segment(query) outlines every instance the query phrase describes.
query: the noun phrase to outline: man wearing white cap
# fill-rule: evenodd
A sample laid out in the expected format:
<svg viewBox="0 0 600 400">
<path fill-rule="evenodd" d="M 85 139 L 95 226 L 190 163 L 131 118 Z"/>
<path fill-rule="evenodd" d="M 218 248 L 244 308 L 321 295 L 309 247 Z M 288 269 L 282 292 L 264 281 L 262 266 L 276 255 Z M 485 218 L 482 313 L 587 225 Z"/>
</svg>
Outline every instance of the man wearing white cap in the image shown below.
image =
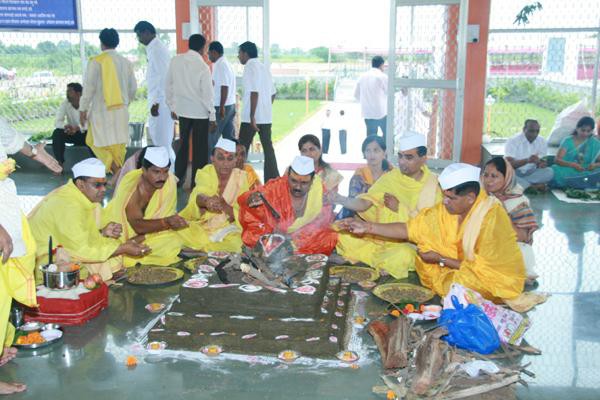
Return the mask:
<svg viewBox="0 0 600 400">
<path fill-rule="evenodd" d="M 196 185 L 189 198 L 187 206 L 179 214 L 188 221 L 191 226 L 179 233 L 184 240 L 184 245 L 189 248 L 206 252 L 215 251 L 240 252 L 242 244 L 241 237 L 241 229 L 237 220 L 239 209 L 237 198 L 250 189 L 246 172 L 237 168 L 236 143 L 230 139 L 220 138 L 212 151 L 211 162 L 195 174 Z"/>
<path fill-rule="evenodd" d="M 254 247 L 262 235 L 274 233 L 282 233 L 290 236 L 296 252 L 304 254 L 330 254 L 334 248 L 337 241 L 337 234 L 330 228 L 333 220 L 332 206 L 323 202 L 324 187 L 321 179 L 315 175 L 314 163 L 313 159 L 305 156 L 297 156 L 293 161 L 285 176 L 271 180 L 255 191 L 247 192 L 238 198 L 240 209 L 239 220 L 243 229 L 242 236 L 243 243 L 249 247 Z"/>
<path fill-rule="evenodd" d="M 416 132 L 409 135 L 396 138 L 396 146 L 399 168 L 395 168 L 379 178 L 367 192 L 355 198 L 348 198 L 338 195 L 335 201 L 356 212 L 366 221 L 381 223 L 405 222 L 423 209 L 431 207 L 440 202 L 442 197 L 437 177 L 426 165 L 427 157 L 426 137 Z M 357 237 L 347 233 L 340 234 L 336 251 L 345 259 L 355 262 L 359 261 L 378 269 L 382 269 L 398 279 L 406 278 L 409 271 L 414 270 L 416 253 L 413 245 L 392 241 L 383 241 L 379 238 L 365 237 Z"/>
<path fill-rule="evenodd" d="M 182 241 L 176 231 L 187 227 L 187 222 L 176 213 L 177 193 L 176 177 L 169 171 L 170 164 L 169 151 L 164 147 L 149 146 L 142 150 L 139 161 L 139 168 L 130 172 L 124 176 L 107 207 L 103 217 L 104 221 L 115 221 L 121 224 L 123 232 L 120 238 L 122 242 L 139 237 L 144 237 L 144 242 L 152 251 L 141 258 L 124 257 L 124 262 L 126 267 L 142 264 L 166 266 L 179 261 L 178 255 L 182 246 Z"/>
<path fill-rule="evenodd" d="M 36 241 L 38 265 L 44 264 L 48 258 L 48 239 L 51 235 L 54 244 L 62 246 L 70 256 L 72 261 L 82 265 L 91 274 L 99 274 L 104 281 L 112 278 L 113 273 L 123 268 L 123 255 L 138 257 L 149 251 L 149 247 L 132 240 L 122 243 L 118 240 L 122 232 L 121 224 L 110 222 L 102 225 L 100 219 L 102 211 L 100 204 L 104 197 L 106 189 L 105 165 L 97 158 L 88 158 L 72 166 L 73 180 L 48 194 L 31 212 L 28 217 L 32 233 Z"/>
<path fill-rule="evenodd" d="M 363 221 L 346 219 L 339 222 L 340 227 L 356 234 L 369 234 L 399 240 L 408 240 L 418 245 L 417 272 L 422 284 L 441 296 L 446 295 L 452 283 L 456 282 L 477 291 L 489 300 L 511 302 L 522 294 L 525 280 L 525 267 L 510 220 L 501 203 L 493 197 L 488 197 L 485 190 L 481 190 L 479 182 L 480 168 L 458 162 L 447 167 L 438 178 L 444 193 L 443 203 L 422 211 L 406 223 L 379 224 Z"/>
</svg>

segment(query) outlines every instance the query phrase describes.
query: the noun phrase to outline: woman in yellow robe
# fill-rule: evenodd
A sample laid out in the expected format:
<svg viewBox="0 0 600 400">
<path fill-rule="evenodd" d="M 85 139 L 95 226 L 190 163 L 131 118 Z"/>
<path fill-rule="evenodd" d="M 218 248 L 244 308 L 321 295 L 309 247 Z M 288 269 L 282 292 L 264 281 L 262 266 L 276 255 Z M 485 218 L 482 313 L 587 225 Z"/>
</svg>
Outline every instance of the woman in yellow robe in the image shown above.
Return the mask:
<svg viewBox="0 0 600 400">
<path fill-rule="evenodd" d="M 146 234 L 143 243 L 151 249 L 150 253 L 140 258 L 124 256 L 124 267 L 131 267 L 137 264 L 166 266 L 180 261 L 178 255 L 182 247 L 182 240 L 176 231 L 169 229 L 158 232 Z M 121 181 L 112 199 L 104 210 L 102 219 L 104 224 L 115 222 L 122 225 L 123 231 L 120 239 L 123 243 L 134 238 L 138 235 L 129 222 L 126 213 L 126 209 L 132 196 L 136 190 L 142 177 L 143 169 L 140 168 L 129 172 Z M 170 172 L 167 180 L 162 188 L 156 189 L 144 211 L 144 219 L 160 219 L 169 217 L 176 214 L 177 192 L 176 178 Z"/>
<path fill-rule="evenodd" d="M 237 168 L 233 168 L 222 194 L 219 193 L 219 178 L 214 164 L 209 164 L 196 172 L 195 187 L 190 196 L 186 207 L 179 214 L 188 221 L 189 227 L 179 232 L 185 246 L 193 249 L 207 252 L 212 251 L 240 252 L 242 244 L 241 233 L 241 227 L 238 220 L 239 206 L 237 200 L 238 196 L 249 190 L 249 183 L 247 173 Z M 199 194 L 208 197 L 221 196 L 229 206 L 233 207 L 234 221 L 229 221 L 229 216 L 224 213 L 215 213 L 199 207 L 197 201 Z"/>
</svg>

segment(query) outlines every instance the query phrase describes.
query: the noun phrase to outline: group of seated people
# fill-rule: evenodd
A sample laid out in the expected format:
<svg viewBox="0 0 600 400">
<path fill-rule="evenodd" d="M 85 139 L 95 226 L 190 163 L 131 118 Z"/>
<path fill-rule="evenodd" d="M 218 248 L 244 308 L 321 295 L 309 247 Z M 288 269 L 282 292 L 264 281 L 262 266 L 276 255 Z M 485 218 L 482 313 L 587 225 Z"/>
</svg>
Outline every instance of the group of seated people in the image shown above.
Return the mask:
<svg viewBox="0 0 600 400">
<path fill-rule="evenodd" d="M 573 132 L 561 142 L 553 163 L 550 167 L 546 157 L 548 148 L 547 141 L 539 135 L 540 125 L 538 121 L 531 119 L 526 120 L 522 131 L 511 138 L 507 141 L 505 151 L 506 159 L 514 169 L 516 177 L 516 181 L 522 189 L 526 190 L 530 187 L 537 190 L 545 191 L 547 187 L 563 189 L 595 189 L 600 188 L 600 140 L 594 135 L 595 127 L 595 120 L 591 117 L 582 117 L 577 123 Z"/>
<path fill-rule="evenodd" d="M 123 176 L 106 208 L 100 207 L 107 188 L 105 170 L 100 160 L 91 157 L 73 166 L 73 180 L 48 194 L 28 216 L 37 245 L 38 265 L 47 259 L 47 241 L 50 236 L 91 273 L 98 273 L 106 280 L 122 268 L 137 265 L 168 265 L 178 262 L 182 250 L 201 252 L 219 251 L 240 252 L 243 245 L 253 247 L 262 235 L 276 233 L 288 236 L 296 253 L 332 255 L 348 263 L 361 262 L 399 279 L 406 278 L 409 271 L 416 270 L 422 283 L 440 295 L 446 294 L 452 282 L 461 283 L 496 301 L 509 301 L 521 295 L 527 276 L 525 266 L 531 253 L 532 232 L 538 227 L 523 194 L 514 191 L 516 175 L 510 163 L 500 159 L 493 159 L 481 174 L 479 168 L 466 164 L 451 164 L 438 176 L 428 169 L 426 138 L 417 133 L 398 138 L 396 145 L 399 169 L 386 160 L 384 143 L 378 136 L 368 136 L 362 147 L 368 165 L 356 171 L 348 198 L 337 193 L 341 175 L 323 161 L 318 137 L 306 134 L 299 142 L 300 153 L 282 176 L 261 184 L 251 166 L 245 164 L 245 155 L 236 141 L 220 138 L 213 151 L 210 164 L 197 172 L 194 189 L 185 207 L 177 213 L 177 182 L 170 170 L 169 151 L 162 147 L 147 147 L 139 154 L 137 167 Z M 342 205 L 341 219 L 335 220 L 335 205 Z"/>
</svg>

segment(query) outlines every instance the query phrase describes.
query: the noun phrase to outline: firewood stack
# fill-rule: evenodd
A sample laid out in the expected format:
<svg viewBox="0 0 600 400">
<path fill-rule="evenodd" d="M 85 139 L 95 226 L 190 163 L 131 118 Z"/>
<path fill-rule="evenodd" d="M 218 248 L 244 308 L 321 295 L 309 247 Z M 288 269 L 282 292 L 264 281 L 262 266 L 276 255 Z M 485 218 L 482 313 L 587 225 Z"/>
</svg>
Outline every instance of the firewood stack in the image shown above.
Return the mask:
<svg viewBox="0 0 600 400">
<path fill-rule="evenodd" d="M 515 398 L 514 384 L 518 382 L 527 385 L 521 378 L 521 372 L 533 377 L 533 373 L 526 370 L 514 356 L 524 353 L 534 353 L 529 345 L 522 348 L 514 346 L 509 350 L 504 346 L 501 352 L 486 356 L 454 348 L 440 338 L 448 333 L 443 326 L 427 331 L 413 325 L 403 314 L 397 318 L 389 323 L 379 320 L 373 321 L 368 328 L 368 332 L 372 335 L 381 355 L 384 372 L 382 376 L 385 386 L 374 386 L 373 392 L 382 394 L 391 393 L 398 399 L 417 399 L 422 398 L 449 399 L 460 399 L 476 396 L 484 396 L 479 398 L 504 400 Z M 495 363 L 508 357 L 508 360 L 496 374 L 487 374 L 482 372 L 475 378 L 470 377 L 460 366 L 466 362 L 477 360 L 489 361 L 493 358 Z"/>
</svg>

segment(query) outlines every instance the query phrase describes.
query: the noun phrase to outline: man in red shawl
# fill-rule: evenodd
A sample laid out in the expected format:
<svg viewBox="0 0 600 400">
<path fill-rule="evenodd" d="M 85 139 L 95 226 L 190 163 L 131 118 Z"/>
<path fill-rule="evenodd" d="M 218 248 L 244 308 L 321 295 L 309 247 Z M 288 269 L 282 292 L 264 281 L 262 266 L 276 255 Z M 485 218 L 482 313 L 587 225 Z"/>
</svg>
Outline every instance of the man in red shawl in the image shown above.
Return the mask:
<svg viewBox="0 0 600 400">
<path fill-rule="evenodd" d="M 295 253 L 308 254 L 324 254 L 329 255 L 335 247 L 337 240 L 337 233 L 330 228 L 334 218 L 331 204 L 323 204 L 323 185 L 320 178 L 315 175 L 313 159 L 303 156 L 297 156 L 288 170 L 287 175 L 276 179 L 272 179 L 259 189 L 242 194 L 238 199 L 240 207 L 239 220 L 243 229 L 242 236 L 243 243 L 249 247 L 254 247 L 262 235 L 274 233 L 280 233 L 290 237 L 294 246 Z"/>
</svg>

